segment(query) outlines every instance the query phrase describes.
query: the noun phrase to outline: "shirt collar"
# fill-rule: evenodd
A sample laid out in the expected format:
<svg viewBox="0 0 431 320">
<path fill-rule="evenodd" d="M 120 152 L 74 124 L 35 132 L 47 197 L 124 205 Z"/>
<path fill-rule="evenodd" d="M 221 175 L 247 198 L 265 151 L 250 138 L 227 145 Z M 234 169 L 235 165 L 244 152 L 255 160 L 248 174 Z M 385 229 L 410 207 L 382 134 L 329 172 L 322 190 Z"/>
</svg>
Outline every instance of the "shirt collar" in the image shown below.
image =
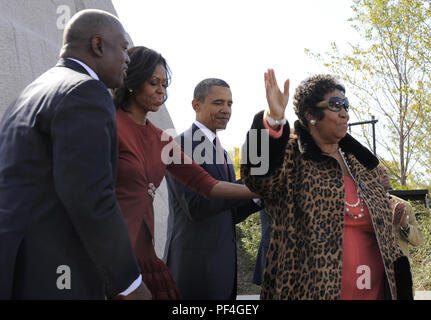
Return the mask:
<svg viewBox="0 0 431 320">
<path fill-rule="evenodd" d="M 92 78 L 96 80 L 100 80 L 96 73 L 89 67 L 84 63 L 76 59 L 72 58 L 65 58 L 74 61 L 82 66 L 88 73 Z"/>
<path fill-rule="evenodd" d="M 198 121 L 196 120 L 195 119 L 194 124 L 200 129 L 201 129 L 210 141 L 213 142 L 216 137 L 216 134 L 215 134 L 209 129 L 204 125 Z"/>
</svg>

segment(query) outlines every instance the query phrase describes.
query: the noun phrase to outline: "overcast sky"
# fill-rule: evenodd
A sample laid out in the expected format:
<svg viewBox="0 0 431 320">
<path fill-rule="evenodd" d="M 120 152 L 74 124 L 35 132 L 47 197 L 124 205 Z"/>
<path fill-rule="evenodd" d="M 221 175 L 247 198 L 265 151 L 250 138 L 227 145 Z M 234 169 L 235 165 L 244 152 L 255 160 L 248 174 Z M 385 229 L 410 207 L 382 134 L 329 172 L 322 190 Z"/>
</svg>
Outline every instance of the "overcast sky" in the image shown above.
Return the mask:
<svg viewBox="0 0 431 320">
<path fill-rule="evenodd" d="M 112 0 L 116 10 L 135 45 L 147 46 L 161 53 L 167 60 L 172 72 L 172 82 L 168 90 L 169 96 L 166 105 L 178 134 L 188 128 L 196 117 L 191 105 L 194 86 L 204 78 L 215 77 L 223 79 L 229 83 L 233 96 L 232 117 L 225 131 L 220 133 L 220 138 L 224 147 L 229 150 L 241 146 L 255 114 L 266 107 L 263 75 L 267 68 L 274 68 L 280 87 L 287 77 L 291 83 L 290 93 L 291 99 L 297 84 L 308 76 L 317 73 L 327 72 L 321 65 L 307 57 L 304 52 L 305 48 L 322 53 L 329 50 L 331 42 L 335 42 L 342 48 L 346 48 L 349 42 L 354 43 L 359 42 L 359 37 L 347 20 L 353 16 L 350 0 L 266 0 L 262 1 L 244 0 L 168 0 L 162 1 L 130 0 Z M 287 109 L 288 120 L 292 123 L 296 119 L 290 99 Z"/>
</svg>

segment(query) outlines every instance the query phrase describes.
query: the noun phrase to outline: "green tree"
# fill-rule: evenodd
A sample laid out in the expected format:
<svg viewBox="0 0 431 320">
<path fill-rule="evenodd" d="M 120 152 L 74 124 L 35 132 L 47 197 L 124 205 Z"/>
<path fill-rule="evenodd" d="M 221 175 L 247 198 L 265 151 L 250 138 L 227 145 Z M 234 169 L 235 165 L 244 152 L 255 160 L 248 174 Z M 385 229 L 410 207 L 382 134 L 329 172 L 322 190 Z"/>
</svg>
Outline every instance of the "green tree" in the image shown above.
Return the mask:
<svg viewBox="0 0 431 320">
<path fill-rule="evenodd" d="M 360 121 L 369 120 L 371 115 L 375 115 L 379 121 L 377 133 L 377 151 L 382 150 L 381 159 L 391 177 L 396 178 L 401 186 L 406 186 L 411 178 L 418 178 L 418 171 L 423 174 L 425 167 L 430 174 L 431 151 L 429 149 L 431 128 L 430 124 L 431 80 L 430 76 L 431 62 L 431 13 L 429 1 L 421 0 L 353 0 L 354 17 L 349 20 L 354 28 L 361 36 L 364 41 L 359 44 L 349 44 L 349 52 L 341 53 L 336 43 L 332 43 L 330 51 L 323 54 L 312 52 L 306 49 L 307 54 L 320 61 L 333 73 L 340 77 L 348 88 L 349 94 L 355 97 L 352 107 L 353 112 Z M 363 127 L 361 131 L 370 149 L 372 142 L 369 132 Z"/>
<path fill-rule="evenodd" d="M 236 179 L 240 179 L 240 148 L 236 147 L 234 147 L 234 149 L 230 151 L 228 151 L 230 157 L 232 161 L 233 165 L 235 171 Z"/>
</svg>

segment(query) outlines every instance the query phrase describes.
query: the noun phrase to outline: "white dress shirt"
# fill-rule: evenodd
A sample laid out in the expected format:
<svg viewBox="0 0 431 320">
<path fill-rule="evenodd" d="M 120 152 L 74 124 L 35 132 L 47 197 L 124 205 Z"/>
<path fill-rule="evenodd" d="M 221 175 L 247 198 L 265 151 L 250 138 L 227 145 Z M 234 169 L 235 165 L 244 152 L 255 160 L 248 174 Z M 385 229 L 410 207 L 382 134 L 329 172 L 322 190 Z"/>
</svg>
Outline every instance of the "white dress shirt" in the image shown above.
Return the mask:
<svg viewBox="0 0 431 320">
<path fill-rule="evenodd" d="M 199 129 L 201 129 L 210 141 L 213 142 L 216 137 L 216 134 L 209 129 L 204 125 L 198 121 L 196 119 L 194 123 Z"/>
<path fill-rule="evenodd" d="M 76 59 L 72 58 L 67 58 L 65 59 L 71 60 L 79 64 L 83 67 L 85 68 L 85 69 L 93 79 L 98 80 L 100 80 L 96 73 L 89 67 L 84 63 Z"/>
</svg>

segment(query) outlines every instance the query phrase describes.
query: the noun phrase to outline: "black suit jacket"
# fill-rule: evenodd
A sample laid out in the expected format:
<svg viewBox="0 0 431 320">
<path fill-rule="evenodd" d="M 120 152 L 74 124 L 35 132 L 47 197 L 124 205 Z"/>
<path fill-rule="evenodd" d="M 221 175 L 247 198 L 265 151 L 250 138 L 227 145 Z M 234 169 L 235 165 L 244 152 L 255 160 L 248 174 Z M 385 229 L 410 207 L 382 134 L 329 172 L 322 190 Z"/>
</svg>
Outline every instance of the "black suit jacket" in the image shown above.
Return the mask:
<svg viewBox="0 0 431 320">
<path fill-rule="evenodd" d="M 0 299 L 102 299 L 106 296 L 111 297 L 126 289 L 138 276 L 140 271 L 133 253 L 127 229 L 115 196 L 115 189 L 117 161 L 117 144 L 115 110 L 110 94 L 103 82 L 92 79 L 80 65 L 70 60 L 61 59 L 55 67 L 49 70 L 24 89 L 17 99 L 6 110 L 0 120 Z M 70 278 L 70 290 L 64 277 Z"/>
<path fill-rule="evenodd" d="M 169 198 L 169 211 L 166 242 L 164 259 L 184 299 L 236 299 L 236 249 L 235 224 L 242 221 L 251 214 L 260 209 L 252 200 L 234 200 L 214 199 L 210 200 L 196 193 L 175 180 L 170 174 L 166 174 Z M 201 165 L 210 175 L 219 180 L 234 182 L 235 173 L 229 157 L 225 151 L 228 161 L 229 177 L 227 177 L 222 164 L 216 164 L 215 159 L 216 152 L 212 142 L 203 134 L 199 135 L 203 138 L 198 141 L 192 141 L 192 137 L 198 129 L 194 124 L 190 129 L 176 138 L 187 155 L 192 156 L 196 149 L 201 150 L 213 150 L 208 154 L 202 154 L 204 161 Z"/>
</svg>

